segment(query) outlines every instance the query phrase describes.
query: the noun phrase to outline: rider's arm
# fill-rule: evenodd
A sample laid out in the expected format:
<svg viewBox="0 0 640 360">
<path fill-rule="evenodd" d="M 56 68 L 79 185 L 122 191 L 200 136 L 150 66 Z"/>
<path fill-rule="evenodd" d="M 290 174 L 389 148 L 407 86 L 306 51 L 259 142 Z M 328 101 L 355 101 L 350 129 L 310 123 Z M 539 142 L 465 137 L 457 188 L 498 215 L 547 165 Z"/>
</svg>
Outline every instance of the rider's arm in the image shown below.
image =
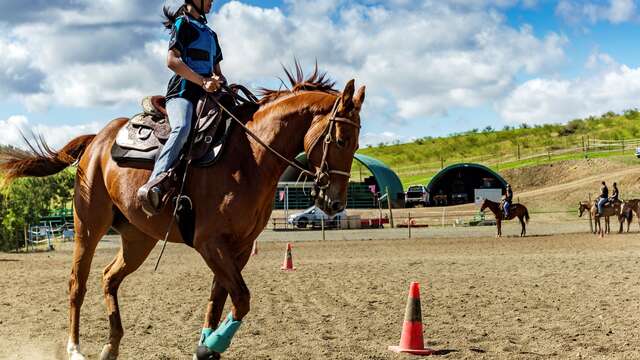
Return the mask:
<svg viewBox="0 0 640 360">
<path fill-rule="evenodd" d="M 214 72 L 213 70 L 214 75 L 218 77 L 218 80 L 222 83 L 226 83 L 226 78 L 222 73 L 221 68 L 219 63 L 214 66 Z"/>
<path fill-rule="evenodd" d="M 204 81 L 203 77 L 195 72 L 184 63 L 181 58 L 181 54 L 179 50 L 174 48 L 168 51 L 167 64 L 168 68 L 180 76 L 198 85 L 198 86 L 202 86 Z"/>
</svg>

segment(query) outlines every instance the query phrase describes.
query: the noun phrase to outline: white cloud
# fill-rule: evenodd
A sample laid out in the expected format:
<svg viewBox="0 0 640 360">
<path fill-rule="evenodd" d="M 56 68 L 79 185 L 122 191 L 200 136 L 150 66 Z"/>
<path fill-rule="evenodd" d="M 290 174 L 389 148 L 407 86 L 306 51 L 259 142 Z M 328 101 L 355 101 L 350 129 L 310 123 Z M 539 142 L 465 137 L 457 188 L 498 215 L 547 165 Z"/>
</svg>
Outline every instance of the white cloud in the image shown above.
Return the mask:
<svg viewBox="0 0 640 360">
<path fill-rule="evenodd" d="M 360 146 L 363 147 L 369 145 L 376 146 L 381 143 L 388 144 L 392 144 L 398 142 L 402 143 L 413 140 L 405 136 L 400 135 L 394 132 L 387 131 L 378 133 L 369 132 L 360 135 Z"/>
<path fill-rule="evenodd" d="M 436 1 L 395 1 L 395 7 L 351 5 L 339 6 L 332 11 L 332 7 L 306 1 L 295 1 L 291 16 L 279 9 L 262 9 L 234 1 L 225 5 L 212 21 L 214 28 L 219 31 L 226 60 L 222 67 L 235 79 L 246 81 L 271 78 L 279 73 L 280 63 L 289 63 L 295 55 L 308 65 L 318 59 L 319 63 L 341 82 L 353 77 L 368 86 L 370 94 L 392 98 L 396 116 L 408 119 L 446 113 L 449 108 L 475 106 L 505 94 L 514 84 L 515 77 L 523 72 L 535 74 L 552 69 L 564 60 L 565 37 L 552 33 L 544 38 L 537 38 L 530 27 L 512 28 L 505 23 L 503 16 L 487 7 L 513 5 L 516 1 L 485 1 L 458 0 L 447 3 Z M 295 17 L 305 9 L 314 17 Z"/>
<path fill-rule="evenodd" d="M 611 57 L 605 54 L 597 54 L 592 56 L 587 65 L 600 70 L 590 77 L 571 80 L 538 78 L 526 82 L 516 88 L 513 92 L 497 105 L 497 109 L 504 120 L 511 123 L 521 123 L 538 124 L 554 122 L 565 122 L 570 119 L 587 117 L 591 115 L 599 115 L 609 111 L 621 112 L 628 109 L 637 108 L 640 97 L 640 68 L 633 68 L 615 63 Z"/>
<path fill-rule="evenodd" d="M 313 1 L 309 0 L 286 0 L 283 8 L 262 8 L 235 1 L 228 2 L 215 14 L 210 15 L 211 25 L 219 34 L 225 59 L 221 66 L 229 79 L 256 87 L 274 83 L 275 78 L 282 75 L 281 64 L 290 65 L 296 56 L 308 69 L 315 61 L 341 84 L 352 77 L 368 87 L 366 114 L 380 120 L 395 119 L 406 120 L 444 114 L 453 108 L 478 106 L 502 97 L 512 89 L 519 75 L 542 76 L 564 61 L 566 37 L 553 33 L 539 38 L 529 26 L 515 28 L 508 24 L 502 13 L 510 6 L 537 6 L 536 0 L 404 0 L 359 2 L 342 0 Z M 137 103 L 143 95 L 163 92 L 170 75 L 165 66 L 166 36 L 160 23 L 160 3 L 153 1 L 110 0 L 106 1 L 76 0 L 73 7 L 58 5 L 46 8 L 46 15 L 39 13 L 28 14 L 30 23 L 17 23 L 0 36 L 0 50 L 10 44 L 17 46 L 13 74 L 28 74 L 34 78 L 22 82 L 33 86 L 20 93 L 20 98 L 30 110 L 44 110 L 51 104 L 84 107 Z M 0 80 L 5 79 L 6 67 L 0 58 Z M 0 22 L 9 20 L 0 16 Z"/>
<path fill-rule="evenodd" d="M 556 14 L 562 17 L 572 23 L 578 24 L 584 21 L 585 19 L 592 23 L 603 21 L 607 21 L 615 24 L 630 21 L 637 18 L 637 9 L 636 0 L 620 0 L 592 1 L 560 0 L 556 8 Z"/>
<path fill-rule="evenodd" d="M 47 144 L 56 149 L 63 147 L 68 141 L 77 136 L 85 134 L 96 134 L 103 126 L 95 122 L 79 125 L 61 125 L 55 126 L 41 125 L 34 125 L 30 123 L 27 117 L 20 115 L 12 116 L 5 120 L 0 120 L 0 144 L 7 144 L 25 148 L 21 132 L 29 138 L 30 133 L 46 135 Z"/>
</svg>

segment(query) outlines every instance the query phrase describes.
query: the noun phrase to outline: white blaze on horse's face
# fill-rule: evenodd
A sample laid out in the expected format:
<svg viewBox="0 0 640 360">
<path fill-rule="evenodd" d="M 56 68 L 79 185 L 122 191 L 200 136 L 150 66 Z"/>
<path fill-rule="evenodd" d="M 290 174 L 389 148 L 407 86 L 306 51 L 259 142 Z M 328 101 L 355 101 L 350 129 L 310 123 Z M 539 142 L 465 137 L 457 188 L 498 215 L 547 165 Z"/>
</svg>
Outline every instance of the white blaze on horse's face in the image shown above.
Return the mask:
<svg viewBox="0 0 640 360">
<path fill-rule="evenodd" d="M 321 144 L 310 150 L 309 159 L 318 174 L 322 174 L 318 180 L 320 186 L 316 191 L 316 205 L 328 214 L 332 215 L 343 210 L 347 204 L 347 193 L 353 157 L 359 146 L 360 118 L 359 114 L 365 97 L 365 86 L 361 87 L 354 96 L 354 81 L 350 80 L 338 99 L 335 114 L 326 114 L 326 120 L 322 122 L 327 129 L 320 140 Z"/>
</svg>

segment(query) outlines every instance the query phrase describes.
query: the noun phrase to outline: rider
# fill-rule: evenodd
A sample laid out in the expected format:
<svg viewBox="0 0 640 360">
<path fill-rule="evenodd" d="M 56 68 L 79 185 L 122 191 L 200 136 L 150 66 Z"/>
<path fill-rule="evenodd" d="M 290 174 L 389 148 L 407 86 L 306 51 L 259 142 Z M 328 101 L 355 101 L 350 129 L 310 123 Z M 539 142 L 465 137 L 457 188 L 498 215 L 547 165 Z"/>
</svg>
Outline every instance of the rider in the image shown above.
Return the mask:
<svg viewBox="0 0 640 360">
<path fill-rule="evenodd" d="M 503 202 L 503 206 L 504 214 L 505 218 L 508 218 L 509 214 L 509 210 L 511 206 L 513 199 L 513 192 L 510 184 L 506 184 L 506 191 Z"/>
<path fill-rule="evenodd" d="M 613 204 L 614 204 L 619 201 L 619 191 L 617 187 L 617 183 L 615 181 L 613 184 L 613 188 L 611 196 L 609 199 L 609 201 Z"/>
<path fill-rule="evenodd" d="M 608 197 L 609 195 L 609 191 L 607 186 L 606 185 L 605 181 L 602 181 L 601 193 L 597 201 L 597 206 L 598 214 L 596 215 L 600 216 L 600 214 L 603 214 L 603 208 L 606 203 L 609 199 Z"/>
<path fill-rule="evenodd" d="M 210 12 L 213 0 L 173 0 L 166 3 L 163 9 L 166 19 L 163 24 L 171 31 L 167 61 L 167 66 L 175 73 L 169 82 L 166 97 L 166 108 L 172 130 L 156 161 L 148 182 L 138 190 L 137 196 L 147 215 L 156 215 L 161 209 L 169 170 L 177 161 L 183 148 L 187 141 L 192 127 L 192 119 L 196 103 L 204 93 L 217 91 L 225 81 L 219 63 L 223 59 L 216 33 L 207 26 L 206 14 Z"/>
</svg>

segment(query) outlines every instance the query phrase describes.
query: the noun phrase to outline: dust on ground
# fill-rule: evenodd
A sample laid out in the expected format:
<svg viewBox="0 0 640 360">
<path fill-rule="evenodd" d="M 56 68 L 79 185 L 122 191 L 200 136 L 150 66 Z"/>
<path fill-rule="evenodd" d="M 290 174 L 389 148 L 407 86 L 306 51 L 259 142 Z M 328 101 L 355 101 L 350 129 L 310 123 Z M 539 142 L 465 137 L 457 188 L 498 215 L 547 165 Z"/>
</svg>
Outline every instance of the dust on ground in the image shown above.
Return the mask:
<svg viewBox="0 0 640 360">
<path fill-rule="evenodd" d="M 297 271 L 286 273 L 279 271 L 284 255 L 284 242 L 261 241 L 258 256 L 252 258 L 243 274 L 252 293 L 252 308 L 225 359 L 412 359 L 386 350 L 399 342 L 409 282 L 420 281 L 425 339 L 428 346 L 438 350 L 441 359 L 538 359 L 542 358 L 629 359 L 640 358 L 640 311 L 638 270 L 640 263 L 640 241 L 637 234 L 608 236 L 604 240 L 588 234 L 543 235 L 525 238 L 481 236 L 466 236 L 459 232 L 457 236 L 429 236 L 411 240 L 333 241 L 294 242 L 293 258 Z M 198 254 L 185 246 L 170 244 L 157 274 L 152 271 L 158 248 L 138 271 L 125 280 L 119 294 L 125 334 L 121 348 L 121 359 L 190 359 L 198 337 L 212 276 Z M 70 246 L 59 246 L 57 252 L 0 255 L 0 289 L 0 358 L 5 359 L 48 359 L 63 359 L 67 333 L 67 282 L 71 259 Z M 100 271 L 117 253 L 118 239 L 110 239 L 101 243 L 96 255 L 81 320 L 81 346 L 90 359 L 96 359 L 108 335 L 108 322 L 100 285 Z M 287 242 L 296 239 L 296 233 L 272 234 Z"/>
</svg>

